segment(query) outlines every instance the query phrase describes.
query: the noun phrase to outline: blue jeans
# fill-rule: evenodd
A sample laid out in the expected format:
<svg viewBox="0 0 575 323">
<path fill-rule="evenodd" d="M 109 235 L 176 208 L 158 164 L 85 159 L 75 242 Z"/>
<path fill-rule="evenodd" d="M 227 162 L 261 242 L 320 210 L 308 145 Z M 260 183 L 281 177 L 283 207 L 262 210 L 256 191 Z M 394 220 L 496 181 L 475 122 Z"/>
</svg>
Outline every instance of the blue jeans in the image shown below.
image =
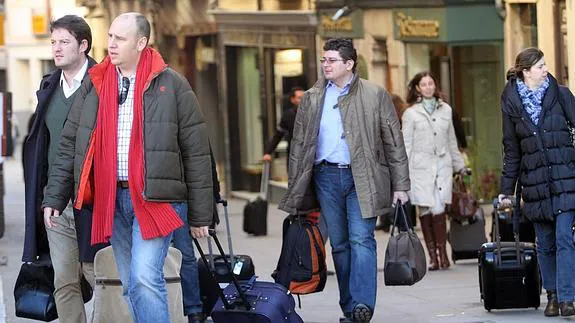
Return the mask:
<svg viewBox="0 0 575 323">
<path fill-rule="evenodd" d="M 170 323 L 167 293 L 163 271 L 163 267 L 168 250 L 172 235 L 146 240 L 142 238 L 140 227 L 134 212 L 129 189 L 117 188 L 117 194 L 112 236 L 110 240 L 113 250 L 119 274 L 123 287 L 123 293 L 130 309 L 135 323 Z"/>
<path fill-rule="evenodd" d="M 543 282 L 543 287 L 548 291 L 557 290 L 558 302 L 575 301 L 575 247 L 572 236 L 572 227 L 575 217 L 575 211 L 563 213 L 557 216 L 555 222 L 534 222 L 537 242 L 537 250 L 540 270 Z"/>
<path fill-rule="evenodd" d="M 187 203 L 178 203 L 182 207 L 175 206 L 176 210 L 178 210 L 178 214 L 184 223 L 184 226 L 174 231 L 173 238 L 174 247 L 178 249 L 182 254 L 182 266 L 180 271 L 182 291 L 183 295 L 184 313 L 186 316 L 195 313 L 202 313 L 202 304 L 200 296 L 198 269 L 197 262 L 194 251 L 192 238 L 190 234 L 190 229 L 188 224 L 187 211 Z"/>
<path fill-rule="evenodd" d="M 314 167 L 313 177 L 315 186 L 315 190 L 321 209 L 321 216 L 325 219 L 337 277 L 340 295 L 340 306 L 344 314 L 349 314 L 357 304 L 366 304 L 373 312 L 376 302 L 377 274 L 377 263 L 376 242 L 374 236 L 376 218 L 362 218 L 359 202 L 354 183 L 352 171 L 348 169 L 341 169 L 334 167 L 319 165 Z"/>
</svg>

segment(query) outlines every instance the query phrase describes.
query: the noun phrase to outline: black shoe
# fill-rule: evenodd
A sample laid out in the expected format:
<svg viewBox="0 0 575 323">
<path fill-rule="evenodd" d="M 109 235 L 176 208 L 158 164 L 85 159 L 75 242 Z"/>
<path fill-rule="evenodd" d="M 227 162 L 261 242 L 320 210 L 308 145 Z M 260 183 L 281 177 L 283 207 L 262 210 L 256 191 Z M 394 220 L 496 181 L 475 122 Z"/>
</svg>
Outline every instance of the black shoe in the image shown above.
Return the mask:
<svg viewBox="0 0 575 323">
<path fill-rule="evenodd" d="M 326 272 L 326 276 L 331 276 L 335 275 L 335 272 L 331 270 L 327 270 Z"/>
<path fill-rule="evenodd" d="M 355 306 L 351 314 L 351 317 L 353 322 L 362 323 L 366 323 L 370 321 L 372 316 L 372 312 L 370 308 L 366 305 L 360 303 Z"/>
<path fill-rule="evenodd" d="M 573 302 L 561 302 L 559 305 L 561 316 L 567 317 L 565 316 L 571 316 L 575 315 L 575 308 Z"/>
<path fill-rule="evenodd" d="M 547 317 L 552 317 L 559 316 L 560 312 L 559 311 L 559 306 L 556 291 L 554 290 L 550 290 L 552 291 L 547 291 L 547 297 L 548 301 L 546 307 L 544 311 L 544 315 Z"/>
<path fill-rule="evenodd" d="M 203 323 L 205 322 L 205 318 L 203 314 L 204 313 L 194 313 L 189 315 L 188 316 L 188 322 L 191 323 Z"/>
</svg>

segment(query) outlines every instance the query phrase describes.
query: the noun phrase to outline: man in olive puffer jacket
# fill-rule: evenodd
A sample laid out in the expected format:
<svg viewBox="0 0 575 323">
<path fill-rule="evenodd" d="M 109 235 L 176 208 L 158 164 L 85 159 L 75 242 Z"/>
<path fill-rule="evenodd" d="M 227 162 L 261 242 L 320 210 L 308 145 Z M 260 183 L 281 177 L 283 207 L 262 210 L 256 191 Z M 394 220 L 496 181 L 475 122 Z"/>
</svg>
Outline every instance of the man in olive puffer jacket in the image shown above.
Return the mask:
<svg viewBox="0 0 575 323">
<path fill-rule="evenodd" d="M 187 81 L 181 76 L 167 67 L 159 53 L 147 46 L 150 35 L 150 24 L 141 13 L 127 13 L 116 17 L 109 30 L 108 55 L 104 61 L 91 69 L 82 86 L 63 130 L 56 160 L 51 170 L 43 205 L 45 215 L 58 216 L 70 198 L 74 195 L 74 208 L 80 208 L 86 204 L 93 204 L 92 243 L 111 241 L 120 276 L 135 322 L 170 323 L 167 299 L 167 293 L 162 269 L 173 231 L 184 224 L 180 216 L 186 213 L 192 236 L 196 238 L 206 237 L 213 215 L 213 196 L 210 151 L 206 126 L 195 95 Z"/>
</svg>

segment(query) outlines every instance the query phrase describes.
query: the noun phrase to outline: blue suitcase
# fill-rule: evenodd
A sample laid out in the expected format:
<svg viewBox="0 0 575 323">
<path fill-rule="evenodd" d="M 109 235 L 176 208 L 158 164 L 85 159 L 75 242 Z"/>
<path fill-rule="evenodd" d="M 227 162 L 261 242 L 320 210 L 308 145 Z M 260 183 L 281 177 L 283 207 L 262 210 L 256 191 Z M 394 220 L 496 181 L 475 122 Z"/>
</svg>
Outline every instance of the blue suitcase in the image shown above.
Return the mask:
<svg viewBox="0 0 575 323">
<path fill-rule="evenodd" d="M 239 323 L 303 323 L 302 319 L 295 311 L 295 302 L 291 293 L 282 285 L 271 282 L 257 282 L 254 276 L 249 282 L 240 285 L 236 276 L 231 274 L 232 282 L 223 290 L 218 286 L 220 297 L 213 309 L 211 313 L 212 320 L 216 323 L 224 323 L 228 322 Z M 221 255 L 225 253 L 213 229 L 209 231 Z M 204 263 L 208 266 L 208 261 L 198 241 L 194 238 L 194 242 Z M 226 264 L 231 272 L 231 267 L 227 257 L 223 257 Z M 215 282 L 214 272 L 210 271 Z"/>
</svg>

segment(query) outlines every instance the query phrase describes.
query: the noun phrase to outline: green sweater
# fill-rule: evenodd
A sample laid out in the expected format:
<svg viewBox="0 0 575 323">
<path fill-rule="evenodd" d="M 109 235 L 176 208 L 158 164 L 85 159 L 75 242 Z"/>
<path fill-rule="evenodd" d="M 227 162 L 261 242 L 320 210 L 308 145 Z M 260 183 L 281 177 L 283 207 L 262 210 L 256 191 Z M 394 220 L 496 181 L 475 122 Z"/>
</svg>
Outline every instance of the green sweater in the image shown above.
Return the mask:
<svg viewBox="0 0 575 323">
<path fill-rule="evenodd" d="M 45 122 L 48 129 L 50 137 L 48 151 L 48 170 L 49 172 L 57 155 L 58 146 L 63 128 L 72 104 L 78 92 L 79 91 L 74 92 L 70 97 L 66 98 L 64 94 L 61 85 L 54 92 L 51 98 L 46 114 Z"/>
</svg>

